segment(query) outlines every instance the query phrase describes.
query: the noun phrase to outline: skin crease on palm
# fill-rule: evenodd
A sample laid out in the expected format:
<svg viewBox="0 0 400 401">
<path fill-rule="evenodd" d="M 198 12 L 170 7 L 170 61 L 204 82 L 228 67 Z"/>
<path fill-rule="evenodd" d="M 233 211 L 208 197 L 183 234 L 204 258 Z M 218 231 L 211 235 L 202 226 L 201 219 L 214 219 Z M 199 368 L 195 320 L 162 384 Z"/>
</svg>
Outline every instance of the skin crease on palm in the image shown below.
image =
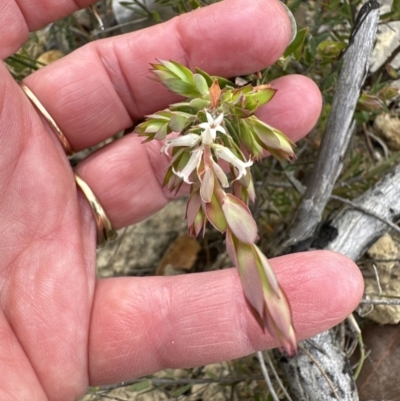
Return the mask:
<svg viewBox="0 0 400 401">
<path fill-rule="evenodd" d="M 77 190 L 69 163 L 58 141 L 2 64 L 0 70 L 0 308 L 0 400 L 74 400 L 85 392 L 88 386 L 122 381 L 168 368 L 189 367 L 235 358 L 277 345 L 267 333 L 263 333 L 246 305 L 236 269 L 169 278 L 165 277 L 95 279 L 95 226 L 88 203 Z M 76 151 L 95 144 L 132 125 L 145 115 L 165 107 L 178 99 L 148 77 L 149 64 L 157 59 L 172 59 L 191 67 L 198 66 L 211 74 L 229 77 L 257 71 L 271 64 L 282 54 L 291 37 L 289 18 L 277 0 L 226 0 L 145 30 L 92 43 L 28 77 L 25 81 L 58 123 Z M 169 159 L 159 155 L 159 143 L 141 144 L 141 139 L 129 135 L 99 151 L 77 166 L 77 170 L 97 195 L 115 227 L 121 228 L 139 221 L 161 209 L 172 197 L 159 186 Z M 322 251 L 272 258 L 271 263 L 291 302 L 298 340 L 303 339 L 329 328 L 343 320 L 358 304 L 363 288 L 358 267 L 344 256 Z M 272 83 L 278 92 L 272 101 L 258 115 L 296 141 L 307 134 L 316 123 L 321 109 L 321 96 L 313 82 L 303 76 L 287 76 Z M 0 52 L 3 59 L 17 50 L 27 39 L 27 34 L 90 4 L 91 0 L 9 0 L 0 4 Z"/>
</svg>

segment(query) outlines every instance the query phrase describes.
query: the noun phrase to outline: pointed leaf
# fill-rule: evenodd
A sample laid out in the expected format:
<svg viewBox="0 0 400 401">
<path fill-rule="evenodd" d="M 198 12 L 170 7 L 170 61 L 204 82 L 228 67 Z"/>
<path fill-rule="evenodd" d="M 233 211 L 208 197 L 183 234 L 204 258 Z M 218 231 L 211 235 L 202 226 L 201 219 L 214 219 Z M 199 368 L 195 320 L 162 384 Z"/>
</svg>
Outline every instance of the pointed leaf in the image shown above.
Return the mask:
<svg viewBox="0 0 400 401">
<path fill-rule="evenodd" d="M 179 132 L 179 133 L 190 124 L 190 120 L 182 115 L 174 114 L 170 121 L 168 125 L 171 130 L 175 132 Z"/>
<path fill-rule="evenodd" d="M 196 73 L 202 75 L 206 81 L 209 88 L 212 85 L 213 81 L 213 80 L 209 74 L 197 67 L 195 69 Z"/>
<path fill-rule="evenodd" d="M 168 126 L 168 123 L 164 123 L 156 133 L 154 137 L 154 139 L 160 140 L 164 140 L 165 138 L 171 131 Z"/>
<path fill-rule="evenodd" d="M 188 83 L 194 83 L 193 77 L 193 73 L 186 67 L 183 65 L 173 61 L 159 60 L 161 64 L 174 74 L 181 80 Z"/>
<path fill-rule="evenodd" d="M 203 110 L 209 106 L 210 104 L 210 100 L 196 98 L 190 101 L 190 106 L 191 106 L 198 110 Z"/>
<path fill-rule="evenodd" d="M 201 96 L 200 92 L 199 92 L 195 86 L 195 85 L 182 81 L 178 79 L 168 79 L 164 81 L 163 82 L 163 83 L 167 88 L 173 92 L 189 98 L 194 97 Z"/>
<path fill-rule="evenodd" d="M 207 94 L 209 89 L 207 82 L 203 76 L 199 74 L 194 74 L 193 76 L 195 84 L 196 87 L 200 94 L 203 95 Z"/>
</svg>

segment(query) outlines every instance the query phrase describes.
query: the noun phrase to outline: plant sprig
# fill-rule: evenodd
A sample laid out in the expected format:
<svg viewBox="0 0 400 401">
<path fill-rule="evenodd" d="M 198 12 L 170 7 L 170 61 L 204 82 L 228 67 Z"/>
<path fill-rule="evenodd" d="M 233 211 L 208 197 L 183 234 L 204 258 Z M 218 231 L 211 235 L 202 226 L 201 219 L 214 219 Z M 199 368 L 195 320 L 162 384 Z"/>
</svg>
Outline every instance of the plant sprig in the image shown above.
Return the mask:
<svg viewBox="0 0 400 401">
<path fill-rule="evenodd" d="M 296 341 L 289 302 L 265 256 L 255 244 L 258 238 L 256 223 L 248 207 L 248 202 L 255 200 L 254 186 L 250 168 L 254 161 L 259 160 L 268 152 L 278 159 L 290 159 L 294 157 L 293 144 L 282 132 L 258 119 L 254 114 L 257 109 L 270 101 L 277 91 L 269 84 L 237 86 L 227 79 L 210 75 L 198 68 L 194 72 L 177 62 L 160 60 L 158 64 L 152 64 L 152 71 L 156 78 L 171 91 L 183 96 L 187 100 L 171 105 L 166 109 L 147 116 L 146 120 L 135 128 L 135 132 L 146 138 L 144 143 L 155 139 L 164 143 L 160 150 L 172 158 L 164 179 L 164 185 L 171 191 L 179 189 L 184 182 L 191 186 L 186 215 L 189 232 L 192 236 L 198 236 L 209 223 L 226 236 L 227 251 L 232 261 L 238 268 L 245 297 L 253 308 L 258 321 L 276 338 L 289 354 L 297 350 Z M 222 160 L 229 164 L 232 181 L 228 180 L 226 173 L 218 162 Z"/>
</svg>

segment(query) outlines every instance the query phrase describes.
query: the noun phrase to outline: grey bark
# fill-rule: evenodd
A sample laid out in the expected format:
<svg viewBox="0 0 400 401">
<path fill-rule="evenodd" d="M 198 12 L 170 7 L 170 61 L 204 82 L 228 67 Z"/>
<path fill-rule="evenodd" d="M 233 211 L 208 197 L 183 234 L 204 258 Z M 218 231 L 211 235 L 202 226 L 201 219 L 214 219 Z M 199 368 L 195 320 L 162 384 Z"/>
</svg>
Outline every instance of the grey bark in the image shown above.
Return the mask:
<svg viewBox="0 0 400 401">
<path fill-rule="evenodd" d="M 365 19 L 344 57 L 343 65 L 338 81 L 337 90 L 316 164 L 290 230 L 288 238 L 284 245 L 286 249 L 312 236 L 321 218 L 335 183 L 341 171 L 344 155 L 352 133 L 351 125 L 355 108 L 368 67 L 379 18 L 379 10 L 372 10 Z M 302 343 L 302 350 L 294 358 L 282 357 L 277 359 L 284 373 L 291 393 L 299 400 L 322 401 L 342 400 L 355 401 L 359 399 L 348 360 L 340 348 L 333 331 L 331 330 L 314 337 L 310 341 Z M 384 223 L 370 216 L 364 216 L 361 212 L 347 210 L 331 224 L 338 228 L 340 234 L 327 248 L 348 255 L 354 259 L 358 258 L 371 242 L 387 228 Z M 379 186 L 378 192 L 371 190 L 360 200 L 368 209 L 373 208 L 376 213 L 377 200 L 384 195 L 391 197 L 394 191 Z M 400 209 L 392 207 L 393 212 L 387 210 L 382 213 L 392 218 Z"/>
<path fill-rule="evenodd" d="M 313 337 L 312 341 L 306 341 L 302 343 L 298 355 L 294 358 L 288 358 L 284 356 L 275 354 L 282 369 L 286 377 L 291 379 L 289 386 L 291 394 L 295 400 L 300 401 L 307 400 L 354 400 L 358 399 L 356 388 L 352 375 L 352 369 L 343 351 L 340 349 L 333 331 L 330 330 Z"/>
<path fill-rule="evenodd" d="M 337 251 L 346 255 L 355 260 L 361 257 L 370 246 L 388 230 L 388 225 L 380 220 L 359 211 L 355 210 L 350 207 L 346 207 L 341 212 L 332 222 L 332 225 L 338 229 L 338 236 L 328 245 L 326 249 Z M 355 204 L 372 211 L 382 218 L 395 223 L 399 220 L 400 214 L 400 166 L 397 166 L 388 174 L 374 186 L 357 199 L 352 201 Z"/>
<path fill-rule="evenodd" d="M 379 18 L 379 10 L 373 10 L 369 14 L 360 28 L 344 57 L 343 65 L 338 80 L 337 89 L 316 163 L 312 172 L 305 192 L 297 210 L 295 218 L 288 232 L 288 239 L 284 245 L 285 249 L 311 236 L 320 220 L 335 183 L 341 171 L 344 157 L 352 133 L 351 126 L 354 112 L 367 71 L 375 37 Z"/>
</svg>

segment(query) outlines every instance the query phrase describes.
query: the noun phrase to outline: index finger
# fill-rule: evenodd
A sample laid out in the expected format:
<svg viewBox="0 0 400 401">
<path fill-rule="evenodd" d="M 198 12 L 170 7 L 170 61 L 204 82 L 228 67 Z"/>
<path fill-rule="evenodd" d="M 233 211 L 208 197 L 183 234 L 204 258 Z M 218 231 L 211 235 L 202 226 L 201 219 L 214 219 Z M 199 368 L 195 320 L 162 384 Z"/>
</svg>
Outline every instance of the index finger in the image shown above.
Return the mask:
<svg viewBox="0 0 400 401">
<path fill-rule="evenodd" d="M 275 62 L 283 52 L 291 38 L 291 22 L 284 8 L 278 0 L 254 0 L 250 2 L 239 0 L 226 0 L 219 3 L 180 16 L 160 25 L 130 34 L 91 43 L 59 61 L 31 75 L 25 82 L 40 100 L 64 132 L 75 151 L 94 145 L 122 130 L 132 126 L 134 122 L 146 115 L 165 107 L 179 98 L 169 92 L 158 83 L 148 79 L 150 63 L 158 59 L 173 59 L 191 68 L 196 65 L 213 75 L 232 76 L 245 74 L 259 70 Z"/>
</svg>

